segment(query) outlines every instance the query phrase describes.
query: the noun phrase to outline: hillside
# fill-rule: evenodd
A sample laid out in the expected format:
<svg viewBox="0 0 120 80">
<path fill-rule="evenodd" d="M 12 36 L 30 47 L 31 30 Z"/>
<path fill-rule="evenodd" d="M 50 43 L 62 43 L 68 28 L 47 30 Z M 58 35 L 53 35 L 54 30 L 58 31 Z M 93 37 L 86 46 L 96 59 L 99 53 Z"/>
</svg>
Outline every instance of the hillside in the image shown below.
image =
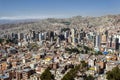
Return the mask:
<svg viewBox="0 0 120 80">
<path fill-rule="evenodd" d="M 52 18 L 45 19 L 39 20 L 30 21 L 26 22 L 27 21 L 23 22 L 25 21 L 13 23 L 1 24 L 0 27 L 0 34 L 3 34 L 13 32 L 25 32 L 31 30 L 41 31 L 42 30 L 51 30 L 60 29 L 62 27 L 72 27 L 83 28 L 90 27 L 88 28 L 95 27 L 102 27 L 100 26 L 104 27 L 115 26 L 120 26 L 120 15 L 106 15 L 108 16 L 94 17 L 89 17 L 75 16 L 71 18 L 58 19 Z"/>
</svg>

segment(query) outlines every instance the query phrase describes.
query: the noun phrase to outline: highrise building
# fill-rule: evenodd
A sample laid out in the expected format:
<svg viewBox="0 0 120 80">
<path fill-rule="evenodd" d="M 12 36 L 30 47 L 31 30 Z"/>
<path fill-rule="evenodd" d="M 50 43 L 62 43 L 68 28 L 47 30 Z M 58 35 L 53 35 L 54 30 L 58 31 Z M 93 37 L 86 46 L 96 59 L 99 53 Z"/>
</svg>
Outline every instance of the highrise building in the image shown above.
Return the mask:
<svg viewBox="0 0 120 80">
<path fill-rule="evenodd" d="M 23 40 L 24 38 L 24 33 L 18 33 L 18 40 Z"/>
<path fill-rule="evenodd" d="M 75 29 L 73 29 L 75 28 L 71 29 L 71 31 L 72 43 L 75 44 Z"/>
<path fill-rule="evenodd" d="M 116 38 L 115 41 L 115 50 L 118 51 L 119 49 L 119 38 Z"/>
<path fill-rule="evenodd" d="M 99 51 L 101 39 L 100 40 L 100 35 L 98 33 L 95 37 L 95 43 L 94 41 L 95 44 L 94 45 L 96 50 Z"/>
</svg>

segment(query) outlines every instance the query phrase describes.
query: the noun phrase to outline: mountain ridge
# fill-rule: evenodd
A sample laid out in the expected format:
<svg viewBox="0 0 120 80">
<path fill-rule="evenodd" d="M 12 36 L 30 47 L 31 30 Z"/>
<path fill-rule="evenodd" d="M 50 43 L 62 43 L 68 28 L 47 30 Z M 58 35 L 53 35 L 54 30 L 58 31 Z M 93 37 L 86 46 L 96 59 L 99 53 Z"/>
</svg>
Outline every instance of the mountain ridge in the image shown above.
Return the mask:
<svg viewBox="0 0 120 80">
<path fill-rule="evenodd" d="M 26 31 L 24 32 L 31 30 L 41 31 L 42 30 L 50 30 L 59 29 L 64 27 L 68 27 L 72 28 L 75 27 L 79 28 L 88 27 L 97 27 L 101 26 L 105 27 L 108 26 L 106 27 L 113 26 L 120 26 L 120 14 L 116 15 L 110 15 L 98 17 L 90 17 L 74 16 L 70 18 L 54 18 L 40 19 L 28 20 L 24 21 L 24 20 L 22 21 L 21 19 L 21 23 L 18 19 L 18 22 L 9 23 L 5 24 L 1 24 L 0 27 L 0 31 L 2 34 L 10 32 L 22 32 Z"/>
</svg>

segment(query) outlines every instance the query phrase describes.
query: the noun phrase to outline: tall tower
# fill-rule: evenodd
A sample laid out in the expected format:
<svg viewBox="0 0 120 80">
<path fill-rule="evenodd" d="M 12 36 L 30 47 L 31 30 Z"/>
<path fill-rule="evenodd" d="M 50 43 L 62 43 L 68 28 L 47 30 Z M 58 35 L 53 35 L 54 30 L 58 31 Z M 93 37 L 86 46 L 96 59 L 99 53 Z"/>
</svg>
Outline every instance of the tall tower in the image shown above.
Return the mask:
<svg viewBox="0 0 120 80">
<path fill-rule="evenodd" d="M 71 33 L 72 41 L 73 45 L 75 42 L 75 29 L 73 29 L 75 28 L 71 29 Z"/>
<path fill-rule="evenodd" d="M 95 42 L 95 49 L 99 51 L 101 39 L 100 38 L 99 32 L 97 35 L 96 33 Z"/>
</svg>

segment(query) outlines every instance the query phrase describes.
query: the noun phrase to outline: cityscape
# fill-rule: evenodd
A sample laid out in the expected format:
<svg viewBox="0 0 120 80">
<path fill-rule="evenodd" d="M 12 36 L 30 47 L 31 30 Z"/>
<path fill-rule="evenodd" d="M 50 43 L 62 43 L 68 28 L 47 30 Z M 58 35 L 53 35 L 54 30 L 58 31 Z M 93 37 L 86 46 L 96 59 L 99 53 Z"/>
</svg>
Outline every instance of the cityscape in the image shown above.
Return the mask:
<svg viewBox="0 0 120 80">
<path fill-rule="evenodd" d="M 92 16 L 90 15 L 83 15 L 80 13 L 81 16 L 77 15 L 78 14 L 72 15 L 67 12 L 68 16 L 63 14 L 62 17 L 50 16 L 42 18 L 40 17 L 25 17 L 25 15 L 22 17 L 12 17 L 9 15 L 15 15 L 14 9 L 17 12 L 17 8 L 13 8 L 13 13 L 11 12 L 7 13 L 9 14 L 4 14 L 7 11 L 5 11 L 0 8 L 1 13 L 0 18 L 0 80 L 120 80 L 120 16 L 119 12 L 113 13 L 109 13 L 109 9 L 108 11 L 107 9 L 108 13 L 102 14 L 101 10 L 101 15 L 93 14 Z M 74 4 L 74 7 L 75 6 L 74 2 L 77 4 L 77 6 L 72 8 L 73 9 L 78 7 L 78 2 L 89 4 L 88 0 L 77 2 L 72 0 L 69 2 L 68 6 L 72 6 L 70 5 L 69 4 Z M 55 4 L 61 4 L 62 0 L 59 2 L 53 0 L 52 2 L 45 2 L 41 0 L 41 2 L 42 2 L 48 5 L 54 3 L 54 6 L 55 5 L 54 1 L 57 3 Z M 28 4 L 24 4 L 24 0 L 18 1 L 20 3 L 18 3 L 14 0 L 12 0 L 13 3 L 16 2 L 15 4 L 19 4 L 23 1 L 23 7 L 27 9 Z M 17 15 L 24 14 L 24 13 L 21 6 L 16 5 L 19 11 L 19 7 L 21 7 L 21 12 Z M 1 1 L 0 0 L 1 4 L 9 4 L 9 0 L 4 0 L 7 2 Z M 109 4 L 109 5 L 113 3 L 117 5 L 119 1 L 115 3 L 114 1 L 111 0 Z M 96 5 L 98 1 L 92 0 L 91 0 L 90 4 L 93 4 L 94 1 Z M 32 0 L 30 2 L 26 0 L 29 4 L 33 4 L 35 2 Z M 3 18 L 3 14 L 7 15 L 8 16 Z M 38 8 L 38 6 L 37 2 L 33 6 L 37 5 Z M 51 10 L 53 9 L 48 8 L 48 11 Z M 118 6 L 113 7 L 116 9 Z M 28 11 L 27 15 L 29 12 L 29 9 L 28 7 Z M 102 8 L 107 7 L 106 5 Z M 69 10 L 73 10 L 71 9 L 66 8 Z M 83 6 L 79 6 L 78 10 L 79 8 Z M 8 6 L 8 10 L 10 5 Z M 87 12 L 85 11 L 83 10 L 83 12 Z M 104 3 L 104 0 L 100 0 L 103 1 Z M 108 0 L 106 3 L 109 2 Z M 90 14 L 91 12 L 87 13 Z M 111 10 L 113 9 L 112 7 Z M 63 12 L 65 11 L 64 9 Z"/>
</svg>

